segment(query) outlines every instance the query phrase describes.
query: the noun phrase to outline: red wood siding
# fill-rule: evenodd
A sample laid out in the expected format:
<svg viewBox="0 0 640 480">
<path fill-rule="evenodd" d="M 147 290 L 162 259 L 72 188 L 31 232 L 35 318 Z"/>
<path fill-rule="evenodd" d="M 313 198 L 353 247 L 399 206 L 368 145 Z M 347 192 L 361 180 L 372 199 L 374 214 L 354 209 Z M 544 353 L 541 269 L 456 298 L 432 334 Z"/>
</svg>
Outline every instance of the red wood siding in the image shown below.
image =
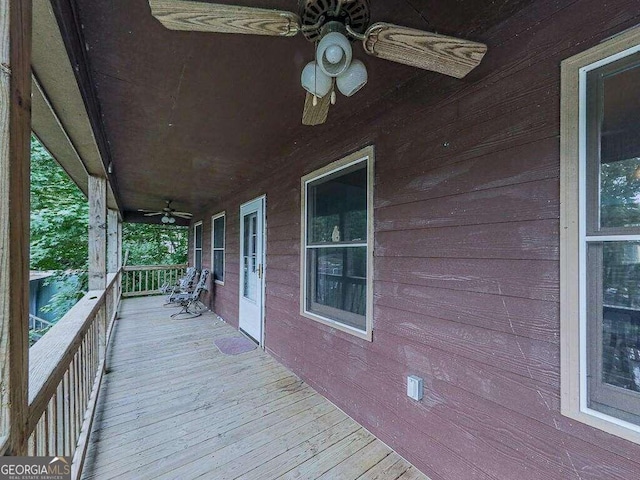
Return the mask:
<svg viewBox="0 0 640 480">
<path fill-rule="evenodd" d="M 239 205 L 260 195 L 267 194 L 266 347 L 276 357 L 427 474 L 437 479 L 640 479 L 640 447 L 563 417 L 559 412 L 559 62 L 640 21 L 638 1 L 547 0 L 536 2 L 481 38 L 491 46 L 484 62 L 466 81 L 452 81 L 436 75 L 421 75 L 372 106 L 358 105 L 357 96 L 350 100 L 359 110 L 347 125 L 314 128 L 294 146 L 283 146 L 282 157 L 273 159 L 273 174 L 242 187 L 239 193 L 203 208 L 205 242 L 203 264 L 210 265 L 210 215 L 225 209 L 227 213 L 225 286 L 216 286 L 210 305 L 229 323 L 238 325 Z M 373 343 L 366 342 L 299 316 L 300 177 L 371 143 L 376 146 L 375 227 L 375 307 Z M 412 373 L 425 379 L 425 399 L 417 404 L 406 397 L 405 378 Z"/>
</svg>

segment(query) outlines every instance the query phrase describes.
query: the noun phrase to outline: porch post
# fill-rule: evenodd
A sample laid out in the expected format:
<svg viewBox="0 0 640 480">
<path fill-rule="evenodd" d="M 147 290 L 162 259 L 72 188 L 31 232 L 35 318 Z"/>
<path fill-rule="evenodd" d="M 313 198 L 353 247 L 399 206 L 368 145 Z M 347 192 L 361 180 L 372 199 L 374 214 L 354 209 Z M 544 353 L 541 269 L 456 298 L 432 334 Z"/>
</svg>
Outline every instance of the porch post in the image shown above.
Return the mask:
<svg viewBox="0 0 640 480">
<path fill-rule="evenodd" d="M 106 179 L 89 175 L 89 182 L 89 290 L 106 290 L 106 265 L 107 243 L 107 188 Z M 104 358 L 106 350 L 106 337 L 107 321 L 105 309 L 100 309 L 97 318 L 99 342 L 99 359 Z"/>
<path fill-rule="evenodd" d="M 106 179 L 89 175 L 89 213 L 89 290 L 104 290 L 106 287 L 106 275 L 107 213 L 106 198 L 107 188 Z"/>
<path fill-rule="evenodd" d="M 25 455 L 27 450 L 26 425 L 28 405 L 28 303 L 29 281 L 29 213 L 31 98 L 31 73 L 30 66 L 31 44 L 31 0 L 0 0 L 0 213 L 0 303 L 0 372 L 2 384 L 0 388 L 0 454 Z"/>
<path fill-rule="evenodd" d="M 121 221 L 118 221 L 117 242 L 117 253 L 118 251 L 117 260 L 117 264 L 119 270 L 123 265 L 123 254 L 122 250 L 123 246 L 123 226 Z"/>
<path fill-rule="evenodd" d="M 110 209 L 108 210 L 107 252 L 107 267 L 108 273 L 115 273 L 118 271 L 119 247 L 118 236 L 119 224 L 118 211 Z"/>
</svg>

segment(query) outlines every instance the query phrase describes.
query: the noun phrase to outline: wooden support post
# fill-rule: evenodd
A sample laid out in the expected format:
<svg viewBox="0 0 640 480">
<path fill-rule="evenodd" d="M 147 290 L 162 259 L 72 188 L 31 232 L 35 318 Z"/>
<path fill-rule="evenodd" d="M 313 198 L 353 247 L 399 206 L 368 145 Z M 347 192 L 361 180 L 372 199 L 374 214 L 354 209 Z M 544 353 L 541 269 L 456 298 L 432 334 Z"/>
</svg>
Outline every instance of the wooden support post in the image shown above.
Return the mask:
<svg viewBox="0 0 640 480">
<path fill-rule="evenodd" d="M 123 265 L 123 254 L 122 250 L 123 246 L 123 231 L 122 222 L 120 221 L 118 222 L 117 243 L 117 249 L 118 253 L 117 257 L 117 261 L 118 271 Z"/>
<path fill-rule="evenodd" d="M 118 252 L 118 236 L 119 220 L 117 211 L 109 209 L 108 212 L 107 225 L 107 268 L 109 273 L 116 273 L 118 269 L 119 250 Z"/>
<path fill-rule="evenodd" d="M 107 188 L 106 179 L 94 176 L 89 176 L 89 276 L 89 290 L 104 290 L 106 287 L 106 273 L 107 209 L 106 202 Z"/>
<path fill-rule="evenodd" d="M 31 108 L 31 0 L 0 0 L 0 344 L 0 454 L 25 455 L 27 451 L 26 424 L 28 409 L 28 330 L 29 254 L 29 183 Z"/>
</svg>

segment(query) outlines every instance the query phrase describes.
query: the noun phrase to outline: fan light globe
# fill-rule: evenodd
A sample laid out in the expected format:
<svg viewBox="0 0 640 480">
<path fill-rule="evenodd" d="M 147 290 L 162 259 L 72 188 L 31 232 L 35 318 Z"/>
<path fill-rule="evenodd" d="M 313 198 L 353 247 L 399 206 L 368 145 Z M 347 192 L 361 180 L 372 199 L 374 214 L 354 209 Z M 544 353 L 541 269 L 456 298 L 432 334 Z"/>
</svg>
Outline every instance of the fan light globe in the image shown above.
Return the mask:
<svg viewBox="0 0 640 480">
<path fill-rule="evenodd" d="M 368 73 L 366 67 L 362 61 L 356 59 L 351 64 L 349 68 L 341 75 L 337 79 L 337 87 L 342 94 L 348 97 L 352 96 L 365 86 L 368 80 Z"/>
<path fill-rule="evenodd" d="M 328 61 L 332 64 L 337 64 L 341 61 L 344 56 L 344 51 L 339 46 L 335 45 L 331 45 L 326 49 L 325 55 Z"/>
<path fill-rule="evenodd" d="M 317 62 L 323 72 L 330 77 L 336 77 L 342 74 L 349 68 L 352 58 L 352 48 L 350 42 L 344 34 L 335 31 L 329 33 L 324 36 L 318 45 L 316 57 Z"/>
<path fill-rule="evenodd" d="M 332 81 L 330 77 L 328 76 L 320 69 L 315 61 L 313 61 L 306 65 L 301 76 L 301 83 L 303 88 L 308 92 L 317 97 L 321 98 L 328 94 L 331 89 Z"/>
<path fill-rule="evenodd" d="M 166 215 L 164 215 L 161 220 L 163 224 L 164 222 L 165 224 L 170 222 L 170 220 L 168 216 Z"/>
</svg>

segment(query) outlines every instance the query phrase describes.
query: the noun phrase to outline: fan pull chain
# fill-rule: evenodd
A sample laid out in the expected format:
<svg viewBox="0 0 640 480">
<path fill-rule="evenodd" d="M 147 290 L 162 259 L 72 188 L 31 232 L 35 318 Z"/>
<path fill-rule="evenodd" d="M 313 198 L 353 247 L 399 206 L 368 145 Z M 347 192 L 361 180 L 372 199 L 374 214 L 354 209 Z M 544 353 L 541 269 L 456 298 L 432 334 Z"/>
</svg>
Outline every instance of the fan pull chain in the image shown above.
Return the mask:
<svg viewBox="0 0 640 480">
<path fill-rule="evenodd" d="M 337 96 L 335 90 L 335 88 L 336 82 L 335 77 L 332 82 L 331 99 L 331 104 L 334 105 L 336 104 L 337 100 Z"/>
</svg>

